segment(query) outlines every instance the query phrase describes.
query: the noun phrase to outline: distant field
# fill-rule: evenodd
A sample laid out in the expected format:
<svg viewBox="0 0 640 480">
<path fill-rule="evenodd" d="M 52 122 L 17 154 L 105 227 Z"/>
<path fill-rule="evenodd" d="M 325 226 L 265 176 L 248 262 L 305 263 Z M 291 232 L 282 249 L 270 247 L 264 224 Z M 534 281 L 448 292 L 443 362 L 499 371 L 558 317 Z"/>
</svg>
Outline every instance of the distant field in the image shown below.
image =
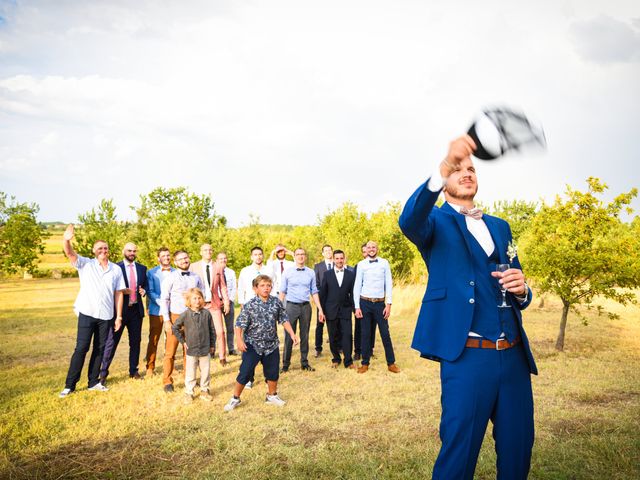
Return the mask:
<svg viewBox="0 0 640 480">
<path fill-rule="evenodd" d="M 107 393 L 86 392 L 86 367 L 76 393 L 63 400 L 59 399 L 75 338 L 75 320 L 71 308 L 78 286 L 78 279 L 11 281 L 0 284 L 0 324 L 4 332 L 0 339 L 0 478 L 126 478 L 317 479 L 428 478 L 438 451 L 439 387 L 437 363 L 421 360 L 409 346 L 423 287 L 398 288 L 390 325 L 401 374 L 387 373 L 379 340 L 371 370 L 363 376 L 343 369 L 332 371 L 327 354 L 312 363 L 318 371 L 304 374 L 297 368 L 282 376 L 279 391 L 288 404 L 282 410 L 263 405 L 265 386 L 261 383 L 243 395 L 241 407 L 228 415 L 221 410 L 228 399 L 239 364 L 239 357 L 231 357 L 231 365 L 224 369 L 213 363 L 213 403 L 196 402 L 188 407 L 182 404 L 182 377 L 177 381 L 178 392 L 172 395 L 163 394 L 159 375 L 140 382 L 128 380 L 126 333 L 116 356 Z M 615 322 L 589 314 L 590 326 L 584 326 L 572 316 L 568 327 L 566 353 L 556 353 L 553 348 L 559 316 L 559 304 L 549 299 L 544 310 L 530 309 L 524 316 L 541 374 L 533 379 L 536 408 L 536 434 L 531 479 L 640 479 L 640 309 L 613 307 L 623 317 Z M 480 457 L 476 478 L 495 478 L 493 442 L 488 432 Z M 145 320 L 143 352 L 146 347 L 147 324 Z M 300 352 L 294 351 L 294 364 Z"/>
</svg>

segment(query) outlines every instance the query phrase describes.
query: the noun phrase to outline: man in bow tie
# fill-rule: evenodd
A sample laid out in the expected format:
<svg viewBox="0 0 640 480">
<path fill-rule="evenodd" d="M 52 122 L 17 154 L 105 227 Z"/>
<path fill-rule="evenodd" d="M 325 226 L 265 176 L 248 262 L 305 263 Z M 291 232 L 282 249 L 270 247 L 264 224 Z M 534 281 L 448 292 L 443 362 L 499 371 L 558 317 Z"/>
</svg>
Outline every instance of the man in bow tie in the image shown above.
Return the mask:
<svg viewBox="0 0 640 480">
<path fill-rule="evenodd" d="M 353 296 L 356 318 L 361 318 L 361 344 L 362 360 L 361 365 L 358 369 L 358 373 L 367 373 L 369 366 L 372 349 L 372 344 L 371 340 L 372 330 L 371 326 L 373 322 L 377 324 L 384 347 L 388 370 L 394 373 L 399 373 L 400 369 L 395 363 L 395 356 L 390 334 L 388 320 L 391 312 L 392 296 L 392 277 L 389 263 L 386 259 L 378 257 L 378 246 L 376 242 L 370 241 L 366 243 L 367 257 L 358 263 L 354 285 Z"/>
<path fill-rule="evenodd" d="M 172 330 L 172 325 L 186 309 L 184 294 L 191 288 L 197 288 L 204 292 L 204 283 L 197 274 L 189 271 L 190 261 L 188 252 L 179 250 L 173 253 L 173 258 L 176 270 L 172 271 L 163 282 L 161 287 L 160 312 L 164 321 L 164 328 L 166 335 L 165 353 L 163 367 L 163 384 L 165 392 L 170 393 L 174 391 L 172 374 L 175 360 L 175 356 L 179 342 Z"/>
<path fill-rule="evenodd" d="M 306 258 L 306 251 L 300 247 L 294 251 L 295 267 L 284 271 L 281 284 L 279 297 L 282 302 L 286 301 L 286 312 L 294 333 L 296 333 L 298 322 L 300 323 L 300 339 L 301 369 L 307 371 L 316 371 L 308 362 L 309 340 L 310 321 L 312 312 L 309 300 L 311 297 L 318 309 L 318 320 L 324 323 L 324 313 L 319 299 L 314 270 L 305 266 Z M 290 365 L 293 343 L 291 336 L 287 334 L 285 338 L 282 373 L 287 372 Z"/>
<path fill-rule="evenodd" d="M 429 278 L 415 330 L 412 347 L 420 352 L 422 357 L 440 362 L 442 416 L 440 424 L 441 449 L 433 470 L 433 479 L 472 479 L 488 421 L 492 420 L 497 456 L 497 479 L 525 479 L 528 474 L 534 437 L 533 404 L 530 375 L 537 371 L 523 326 L 521 312 L 531 302 L 531 291 L 526 284 L 517 257 L 508 258 L 507 249 L 512 238 L 509 226 L 504 220 L 480 212 L 473 204 L 478 187 L 475 168 L 470 157 L 477 147 L 470 136 L 466 135 L 451 142 L 448 153 L 433 174 L 407 201 L 399 220 L 401 230 L 418 248 L 427 266 Z M 507 290 L 508 307 L 501 308 L 501 286 Z M 434 206 L 442 190 L 446 201 L 441 208 Z M 496 264 L 512 264 L 506 272 L 496 272 Z"/>
</svg>

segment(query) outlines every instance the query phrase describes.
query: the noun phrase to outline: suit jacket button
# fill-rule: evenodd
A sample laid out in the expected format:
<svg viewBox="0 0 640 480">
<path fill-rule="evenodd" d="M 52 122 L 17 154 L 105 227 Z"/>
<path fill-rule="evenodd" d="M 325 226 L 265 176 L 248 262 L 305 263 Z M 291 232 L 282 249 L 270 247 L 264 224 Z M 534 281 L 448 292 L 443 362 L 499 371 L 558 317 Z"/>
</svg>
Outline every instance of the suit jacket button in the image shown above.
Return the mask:
<svg viewBox="0 0 640 480">
<path fill-rule="evenodd" d="M 475 302 L 474 298 L 470 298 L 469 301 L 470 304 L 474 304 Z"/>
</svg>

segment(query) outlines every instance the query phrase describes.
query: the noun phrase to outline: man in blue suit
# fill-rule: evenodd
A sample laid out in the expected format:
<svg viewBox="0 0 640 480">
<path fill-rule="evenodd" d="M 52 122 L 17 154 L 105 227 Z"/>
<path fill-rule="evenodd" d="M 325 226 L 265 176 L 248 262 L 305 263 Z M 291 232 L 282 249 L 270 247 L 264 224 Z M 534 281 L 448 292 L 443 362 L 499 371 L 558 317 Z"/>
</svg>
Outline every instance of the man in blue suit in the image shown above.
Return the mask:
<svg viewBox="0 0 640 480">
<path fill-rule="evenodd" d="M 142 379 L 138 371 L 142 326 L 144 315 L 144 308 L 142 299 L 146 294 L 147 286 L 147 267 L 136 262 L 137 252 L 137 245 L 128 242 L 124 247 L 123 252 L 124 260 L 116 264 L 121 268 L 127 288 L 124 292 L 123 307 L 123 326 L 128 330 L 129 346 L 129 377 L 135 379 Z M 110 329 L 105 346 L 100 374 L 100 383 L 105 385 L 109 370 L 124 329 L 124 327 L 115 332 Z"/>
<path fill-rule="evenodd" d="M 531 292 L 526 283 L 518 260 L 510 246 L 512 239 L 510 228 L 504 220 L 487 215 L 474 208 L 474 198 L 477 191 L 476 173 L 470 156 L 477 148 L 472 139 L 467 134 L 451 142 L 447 156 L 428 180 L 409 198 L 399 219 L 401 230 L 418 248 L 428 268 L 429 278 L 416 326 L 412 345 L 423 357 L 440 361 L 442 413 L 440 427 L 441 449 L 433 470 L 433 479 L 472 479 L 488 420 L 492 420 L 497 456 L 497 479 L 523 479 L 527 477 L 534 438 L 533 403 L 530 375 L 538 373 L 522 323 L 521 311 L 531 302 Z M 501 286 L 507 290 L 508 308 L 499 308 L 502 301 Z M 446 201 L 440 209 L 435 206 L 441 190 Z M 496 272 L 496 264 L 507 264 L 511 267 L 504 272 Z"/>
</svg>

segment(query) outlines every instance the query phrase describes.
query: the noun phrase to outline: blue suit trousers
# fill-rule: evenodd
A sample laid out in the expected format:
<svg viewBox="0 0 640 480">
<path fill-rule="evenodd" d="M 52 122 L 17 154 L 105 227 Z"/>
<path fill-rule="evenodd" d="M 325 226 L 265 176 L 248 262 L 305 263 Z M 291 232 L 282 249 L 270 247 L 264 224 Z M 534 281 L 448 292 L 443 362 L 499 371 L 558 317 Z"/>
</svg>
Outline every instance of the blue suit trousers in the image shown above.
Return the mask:
<svg viewBox="0 0 640 480">
<path fill-rule="evenodd" d="M 521 344 L 509 349 L 500 351 L 488 349 L 465 348 L 461 356 L 453 362 L 441 361 L 442 412 L 440 430 L 442 446 L 434 467 L 433 479 L 473 479 L 477 459 L 489 419 L 493 424 L 493 435 L 497 457 L 497 479 L 514 480 L 527 478 L 534 438 L 533 401 L 529 365 L 523 348 Z"/>
</svg>

